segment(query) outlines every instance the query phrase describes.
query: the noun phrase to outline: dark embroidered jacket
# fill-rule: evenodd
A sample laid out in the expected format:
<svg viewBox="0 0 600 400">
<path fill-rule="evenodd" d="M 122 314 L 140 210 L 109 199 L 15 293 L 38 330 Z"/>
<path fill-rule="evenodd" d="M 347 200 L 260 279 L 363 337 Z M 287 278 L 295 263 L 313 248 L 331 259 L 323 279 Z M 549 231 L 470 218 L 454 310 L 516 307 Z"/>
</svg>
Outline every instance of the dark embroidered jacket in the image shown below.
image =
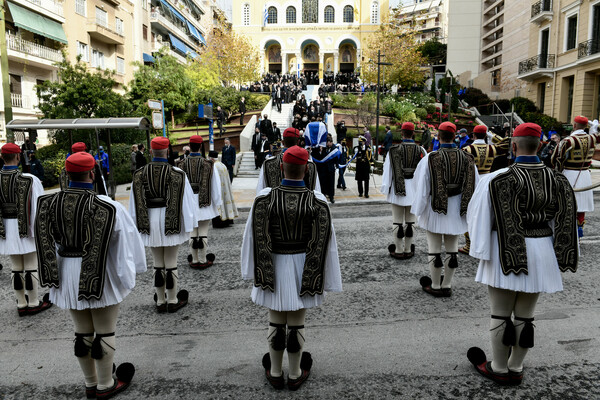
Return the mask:
<svg viewBox="0 0 600 400">
<path fill-rule="evenodd" d="M 558 171 L 569 170 L 587 170 L 591 165 L 596 146 L 600 139 L 598 135 L 585 134 L 582 130 L 582 134 L 577 134 L 569 136 L 560 142 L 557 149 L 552 153 L 552 163 Z"/>
<path fill-rule="evenodd" d="M 25 176 L 17 170 L 2 170 L 0 173 L 0 238 L 6 239 L 6 232 L 3 219 L 17 219 L 18 225 L 19 237 L 24 238 L 30 236 L 29 229 L 31 215 L 31 198 L 33 182 L 33 178 L 29 176 Z"/>
<path fill-rule="evenodd" d="M 212 179 L 214 162 L 212 160 L 208 160 L 200 156 L 189 156 L 179 162 L 177 166 L 185 172 L 190 182 L 192 188 L 195 194 L 198 194 L 199 204 L 198 204 L 200 208 L 210 206 L 211 204 L 211 183 Z"/>
<path fill-rule="evenodd" d="M 442 148 L 439 150 L 431 153 L 428 158 L 431 183 L 431 204 L 433 211 L 443 214 L 447 214 L 448 198 L 462 193 L 460 211 L 460 215 L 464 216 L 467 211 L 468 204 L 473 194 L 475 187 L 475 166 L 473 156 L 457 148 Z"/>
<path fill-rule="evenodd" d="M 265 187 L 269 187 L 274 188 L 280 185 L 284 177 L 281 169 L 283 153 L 283 151 L 274 157 L 265 160 L 263 164 Z M 314 190 L 316 185 L 317 175 L 316 164 L 309 160 L 307 164 L 308 170 L 304 179 L 307 189 Z"/>
<path fill-rule="evenodd" d="M 181 230 L 181 217 L 186 176 L 184 172 L 176 169 L 167 163 L 163 162 L 152 162 L 135 171 L 133 177 L 132 190 L 134 191 L 136 212 L 136 222 L 139 233 L 150 234 L 149 208 L 159 208 L 166 207 L 165 220 L 165 235 L 179 234 Z"/>
<path fill-rule="evenodd" d="M 306 256 L 300 292 L 300 296 L 307 294 L 312 296 L 323 293 L 324 283 L 324 272 L 326 256 L 331 233 L 331 217 L 327 204 L 315 197 L 314 192 L 304 187 L 277 186 L 267 195 L 257 197 L 254 203 L 254 212 L 252 217 L 254 241 L 254 262 L 255 286 L 274 292 L 275 278 L 275 269 L 272 258 L 272 253 L 283 254 L 296 254 L 305 252 Z"/>
<path fill-rule="evenodd" d="M 576 271 L 578 262 L 577 242 L 576 203 L 574 193 L 567 179 L 560 173 L 547 168 L 543 163 L 529 164 L 518 163 L 511 166 L 508 171 L 500 174 L 492 179 L 489 186 L 499 243 L 499 252 L 502 269 L 505 276 L 512 272 L 518 274 L 522 272 L 527 274 L 527 255 L 525 241 L 525 237 L 541 237 L 552 236 L 553 232 L 549 222 L 554 219 L 554 249 L 561 271 Z"/>
<path fill-rule="evenodd" d="M 406 196 L 405 179 L 412 179 L 416 168 L 421 159 L 426 155 L 426 151 L 419 145 L 415 143 L 405 142 L 405 143 L 393 145 L 389 150 L 388 154 L 391 163 L 394 182 L 395 195 Z"/>
<path fill-rule="evenodd" d="M 116 208 L 111 204 L 99 198 L 90 190 L 70 188 L 55 194 L 47 195 L 38 197 L 35 231 L 40 283 L 42 286 L 58 288 L 60 279 L 56 253 L 63 257 L 82 257 L 78 300 L 101 299 L 105 282 L 105 273 L 110 241 L 114 229 L 116 218 Z"/>
</svg>

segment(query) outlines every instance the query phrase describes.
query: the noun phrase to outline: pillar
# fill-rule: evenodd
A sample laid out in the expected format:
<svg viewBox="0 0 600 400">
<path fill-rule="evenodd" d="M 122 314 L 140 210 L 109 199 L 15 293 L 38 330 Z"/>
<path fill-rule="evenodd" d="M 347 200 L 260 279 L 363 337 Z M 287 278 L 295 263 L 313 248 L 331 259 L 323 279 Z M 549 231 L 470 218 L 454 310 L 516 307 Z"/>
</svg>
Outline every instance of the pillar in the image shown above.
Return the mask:
<svg viewBox="0 0 600 400">
<path fill-rule="evenodd" d="M 323 82 L 324 70 L 324 53 L 319 48 L 319 68 L 318 72 L 319 76 L 319 84 L 322 84 Z"/>
<path fill-rule="evenodd" d="M 339 51 L 333 53 L 334 62 L 334 66 L 333 71 L 335 76 L 339 71 Z"/>
<path fill-rule="evenodd" d="M 299 51 L 297 54 L 296 52 L 296 63 L 297 73 L 301 73 L 303 69 L 301 54 Z"/>
<path fill-rule="evenodd" d="M 282 75 L 287 73 L 288 71 L 288 55 L 289 54 L 281 52 L 282 62 Z"/>
</svg>

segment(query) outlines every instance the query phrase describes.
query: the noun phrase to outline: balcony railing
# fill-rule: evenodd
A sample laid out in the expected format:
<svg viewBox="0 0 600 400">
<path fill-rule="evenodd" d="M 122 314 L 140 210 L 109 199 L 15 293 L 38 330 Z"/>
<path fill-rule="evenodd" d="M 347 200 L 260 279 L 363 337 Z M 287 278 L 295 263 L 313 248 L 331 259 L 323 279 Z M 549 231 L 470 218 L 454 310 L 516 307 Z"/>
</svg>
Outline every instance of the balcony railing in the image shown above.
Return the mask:
<svg viewBox="0 0 600 400">
<path fill-rule="evenodd" d="M 31 107 L 29 100 L 29 97 L 19 94 L 11 93 L 11 101 L 12 107 L 30 109 Z"/>
<path fill-rule="evenodd" d="M 61 2 L 54 0 L 25 0 L 28 2 L 34 4 L 62 17 L 64 17 L 64 13 L 63 6 L 62 2 Z"/>
<path fill-rule="evenodd" d="M 6 35 L 7 41 L 7 45 L 9 49 L 45 59 L 51 61 L 55 62 L 59 62 L 63 60 L 61 52 L 57 50 L 32 42 L 23 39 L 10 33 Z"/>
<path fill-rule="evenodd" d="M 600 53 L 600 39 L 592 39 L 578 44 L 578 58 L 583 58 L 595 54 Z"/>
<path fill-rule="evenodd" d="M 540 14 L 544 12 L 552 12 L 552 0 L 541 0 L 532 5 L 531 10 L 531 18 L 534 18 Z"/>
<path fill-rule="evenodd" d="M 518 73 L 520 75 L 535 71 L 541 69 L 550 69 L 554 68 L 555 64 L 555 54 L 541 54 L 520 62 L 519 64 Z"/>
</svg>

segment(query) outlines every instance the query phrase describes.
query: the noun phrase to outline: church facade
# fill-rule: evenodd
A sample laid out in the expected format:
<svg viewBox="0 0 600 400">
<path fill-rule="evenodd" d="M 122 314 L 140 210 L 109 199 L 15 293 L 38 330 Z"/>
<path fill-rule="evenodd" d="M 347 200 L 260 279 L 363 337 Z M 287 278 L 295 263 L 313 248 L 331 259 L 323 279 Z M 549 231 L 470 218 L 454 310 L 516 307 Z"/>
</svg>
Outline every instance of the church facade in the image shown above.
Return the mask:
<svg viewBox="0 0 600 400">
<path fill-rule="evenodd" d="M 359 71 L 362 63 L 370 61 L 362 59 L 363 40 L 378 29 L 382 21 L 387 21 L 389 14 L 389 0 L 269 0 L 265 1 L 233 0 L 232 15 L 233 30 L 238 34 L 249 37 L 262 54 L 262 73 L 296 73 L 301 72 L 322 82 L 324 74 Z"/>
</svg>

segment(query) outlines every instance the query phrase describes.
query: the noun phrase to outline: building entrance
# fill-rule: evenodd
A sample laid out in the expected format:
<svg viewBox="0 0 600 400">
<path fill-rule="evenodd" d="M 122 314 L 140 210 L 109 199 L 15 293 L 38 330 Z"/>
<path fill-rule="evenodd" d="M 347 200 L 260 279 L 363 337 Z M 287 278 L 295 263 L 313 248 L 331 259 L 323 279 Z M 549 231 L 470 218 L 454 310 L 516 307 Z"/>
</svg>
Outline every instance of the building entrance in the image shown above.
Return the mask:
<svg viewBox="0 0 600 400">
<path fill-rule="evenodd" d="M 307 80 L 307 85 L 319 84 L 319 64 L 317 63 L 306 63 L 305 62 L 303 71 L 305 76 Z"/>
</svg>

